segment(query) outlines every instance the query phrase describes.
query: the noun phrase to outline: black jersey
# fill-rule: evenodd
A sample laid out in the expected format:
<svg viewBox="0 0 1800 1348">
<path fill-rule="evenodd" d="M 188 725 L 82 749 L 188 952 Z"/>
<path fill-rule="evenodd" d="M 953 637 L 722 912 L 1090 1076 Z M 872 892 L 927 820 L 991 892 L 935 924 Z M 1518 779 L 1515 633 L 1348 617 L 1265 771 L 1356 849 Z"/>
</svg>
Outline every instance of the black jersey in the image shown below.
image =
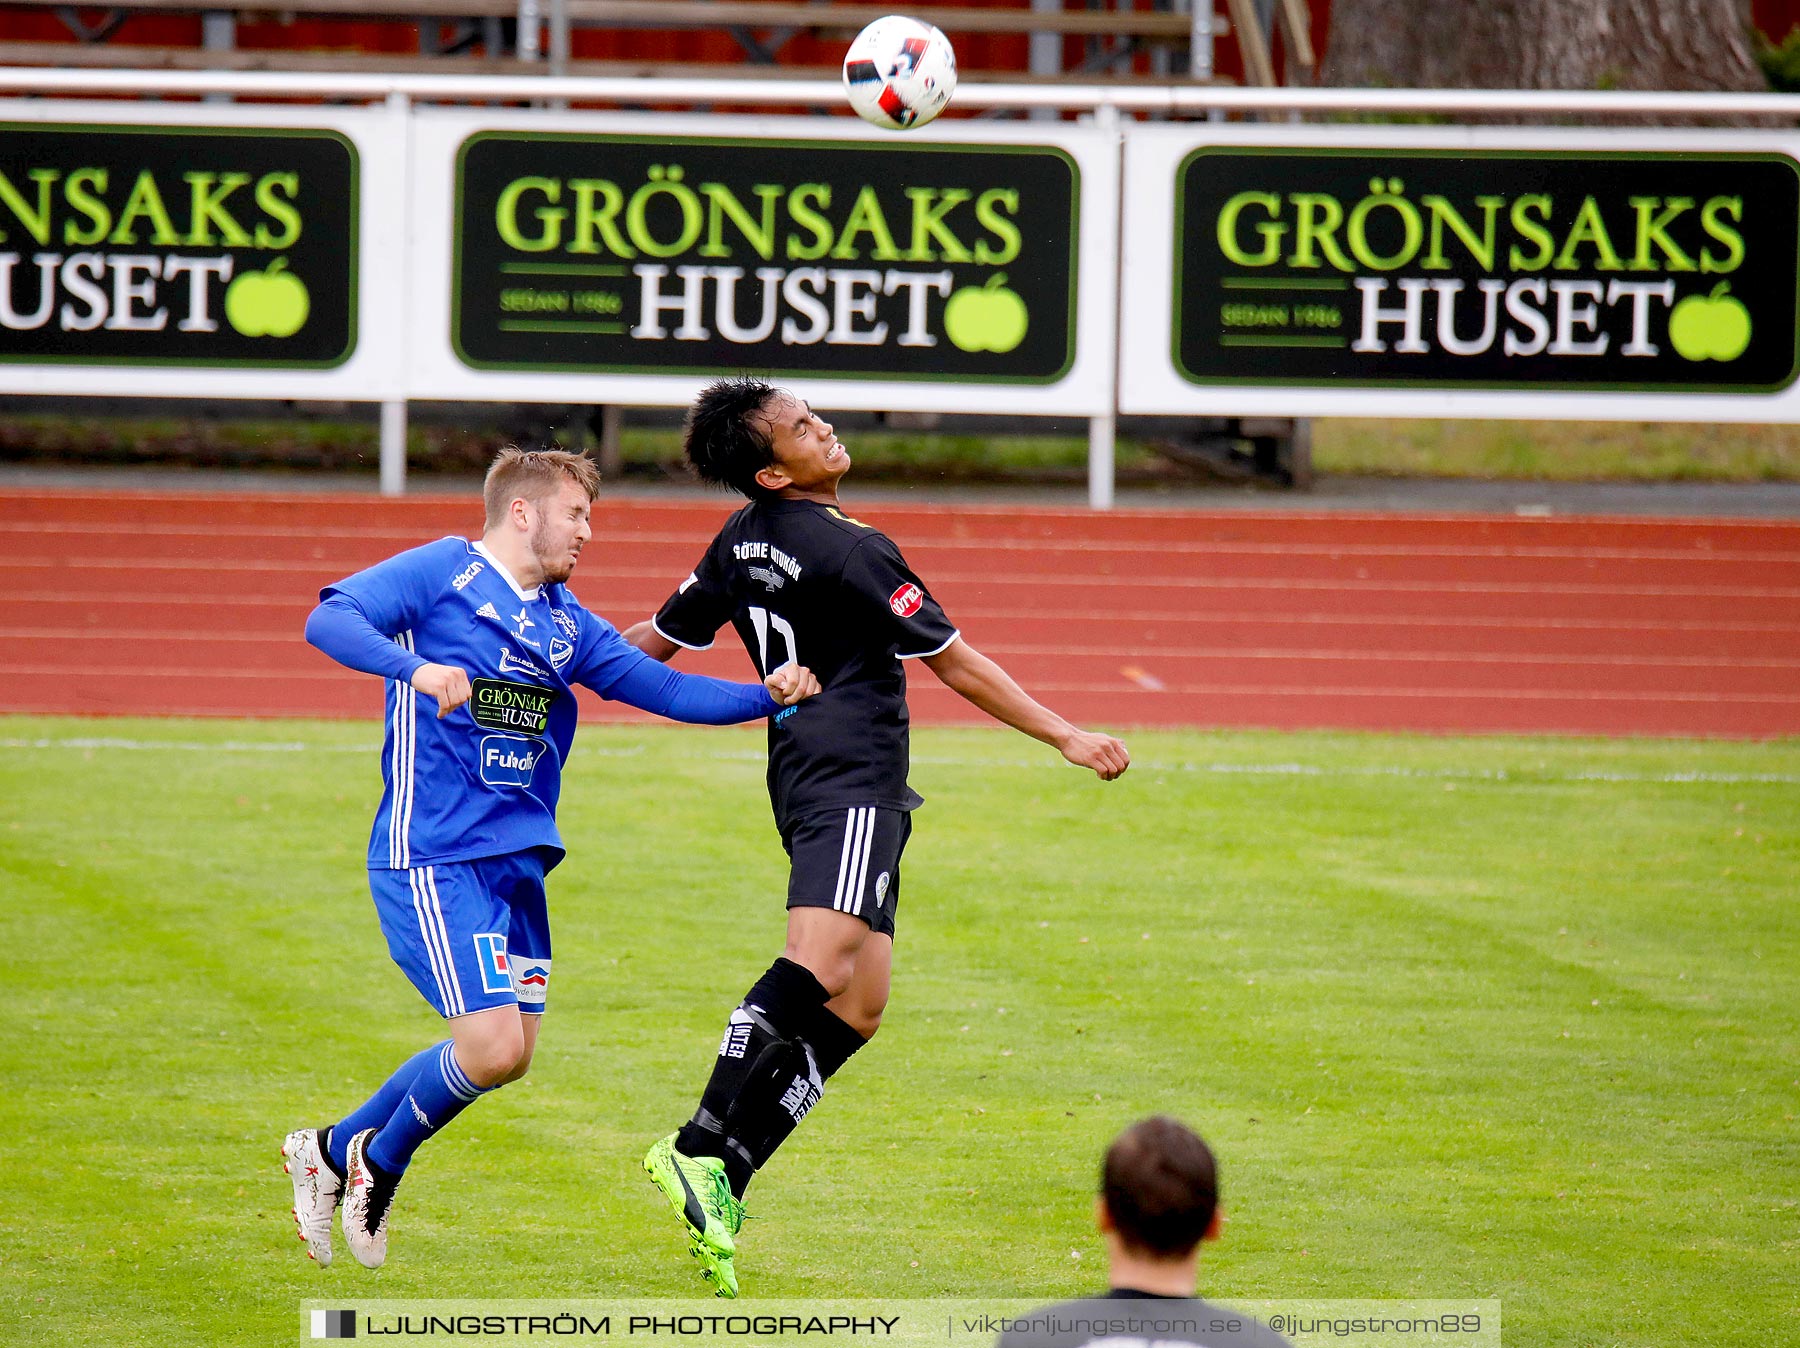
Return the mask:
<svg viewBox="0 0 1800 1348">
<path fill-rule="evenodd" d="M 887 536 L 832 507 L 808 500 L 756 500 L 729 518 L 691 575 L 655 616 L 654 627 L 665 638 L 689 649 L 707 649 L 721 625 L 731 622 L 759 670 L 765 674 L 791 660 L 813 670 L 822 693 L 770 717 L 768 784 L 777 823 L 784 833 L 794 821 L 820 810 L 862 805 L 911 810 L 923 801 L 908 785 L 908 717 L 902 659 L 938 654 L 957 638 L 957 631 Z"/>
<path fill-rule="evenodd" d="M 1289 1339 L 1249 1315 L 1196 1298 L 1173 1298 L 1127 1289 L 1115 1289 L 1107 1294 L 1053 1305 L 1017 1318 L 998 1337 L 995 1348 L 1136 1348 L 1294 1348 Z"/>
</svg>

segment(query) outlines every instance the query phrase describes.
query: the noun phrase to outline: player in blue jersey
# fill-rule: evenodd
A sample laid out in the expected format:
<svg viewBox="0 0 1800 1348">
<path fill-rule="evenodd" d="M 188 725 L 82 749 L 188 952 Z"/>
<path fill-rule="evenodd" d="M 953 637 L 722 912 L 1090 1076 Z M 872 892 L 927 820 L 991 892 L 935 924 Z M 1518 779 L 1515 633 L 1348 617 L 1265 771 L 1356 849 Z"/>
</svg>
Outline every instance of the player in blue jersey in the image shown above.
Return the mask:
<svg viewBox="0 0 1800 1348">
<path fill-rule="evenodd" d="M 585 610 L 565 586 L 591 533 L 590 506 L 600 484 L 592 462 L 579 454 L 509 450 L 500 453 L 485 479 L 485 531 L 478 542 L 452 536 L 405 552 L 326 588 L 306 627 L 307 640 L 343 665 L 387 679 L 382 801 L 371 834 L 367 865 L 380 924 L 394 961 L 450 1026 L 450 1038 L 413 1055 L 369 1099 L 333 1126 L 291 1132 L 281 1149 L 294 1185 L 294 1215 L 310 1257 L 329 1264 L 333 1213 L 342 1204 L 344 1234 L 357 1261 L 373 1269 L 385 1259 L 387 1218 L 396 1187 L 416 1149 L 478 1097 L 526 1074 L 536 1044 L 552 962 L 543 881 L 565 853 L 554 815 L 577 720 L 574 685 L 681 722 L 725 724 L 765 717 L 818 691 L 816 678 L 791 662 L 755 686 L 677 674 L 629 645 L 612 626 Z"/>
</svg>

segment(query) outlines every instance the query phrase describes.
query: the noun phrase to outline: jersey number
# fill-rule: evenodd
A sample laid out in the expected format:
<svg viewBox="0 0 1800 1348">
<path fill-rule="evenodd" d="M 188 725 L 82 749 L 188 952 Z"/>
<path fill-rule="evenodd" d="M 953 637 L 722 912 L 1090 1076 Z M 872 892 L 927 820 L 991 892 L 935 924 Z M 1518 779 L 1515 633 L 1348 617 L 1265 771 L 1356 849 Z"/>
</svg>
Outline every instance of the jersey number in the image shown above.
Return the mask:
<svg viewBox="0 0 1800 1348">
<path fill-rule="evenodd" d="M 765 677 L 775 669 L 787 664 L 798 662 L 798 652 L 794 629 L 784 618 L 763 608 L 751 606 L 748 610 L 757 638 L 757 653 L 759 668 Z M 769 635 L 771 629 L 782 639 L 786 650 L 786 658 L 772 663 L 770 658 Z"/>
</svg>

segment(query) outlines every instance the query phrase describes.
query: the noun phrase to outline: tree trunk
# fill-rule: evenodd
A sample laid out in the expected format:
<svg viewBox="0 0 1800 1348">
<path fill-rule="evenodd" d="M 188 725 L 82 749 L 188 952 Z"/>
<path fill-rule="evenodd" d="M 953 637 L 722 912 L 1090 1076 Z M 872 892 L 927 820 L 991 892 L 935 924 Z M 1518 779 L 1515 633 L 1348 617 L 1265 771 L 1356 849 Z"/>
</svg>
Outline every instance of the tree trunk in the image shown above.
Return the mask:
<svg viewBox="0 0 1800 1348">
<path fill-rule="evenodd" d="M 1334 0 L 1322 84 L 1346 87 L 1532 89 L 1537 90 L 1764 91 L 1768 85 L 1752 57 L 1743 7 L 1737 0 L 1428 0 Z"/>
</svg>

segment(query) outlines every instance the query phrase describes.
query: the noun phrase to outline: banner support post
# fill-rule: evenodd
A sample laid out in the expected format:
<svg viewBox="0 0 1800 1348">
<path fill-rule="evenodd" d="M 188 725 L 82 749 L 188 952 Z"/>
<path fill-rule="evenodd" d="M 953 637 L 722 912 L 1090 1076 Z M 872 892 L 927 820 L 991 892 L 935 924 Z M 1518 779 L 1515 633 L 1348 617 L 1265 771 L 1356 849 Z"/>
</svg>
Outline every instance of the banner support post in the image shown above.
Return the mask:
<svg viewBox="0 0 1800 1348">
<path fill-rule="evenodd" d="M 1117 418 L 1112 412 L 1090 417 L 1088 456 L 1089 506 L 1094 510 L 1109 510 L 1113 507 L 1115 478 L 1114 445 Z"/>
<path fill-rule="evenodd" d="M 406 494 L 408 402 L 406 397 L 411 335 L 410 321 L 405 319 L 387 353 L 392 363 L 388 384 L 389 394 L 380 404 L 379 474 L 380 492 L 384 497 Z M 404 147 L 404 182 L 398 232 L 402 256 L 409 255 L 412 244 L 412 193 L 414 169 L 413 122 L 413 100 L 407 93 L 396 90 L 389 93 L 384 101 L 396 141 Z M 410 315 L 411 264 L 400 267 L 389 283 L 399 287 L 394 311 L 402 315 Z"/>
<path fill-rule="evenodd" d="M 1113 508 L 1116 480 L 1115 441 L 1119 401 L 1118 378 L 1121 263 L 1116 245 L 1108 284 L 1098 287 L 1100 293 L 1095 301 L 1108 306 L 1102 377 L 1107 399 L 1106 410 L 1089 419 L 1088 463 L 1088 507 L 1097 511 Z M 1113 104 L 1102 104 L 1094 110 L 1093 121 L 1096 128 L 1105 134 L 1112 157 L 1113 185 L 1112 207 L 1115 241 L 1122 236 L 1124 151 L 1120 109 Z"/>
<path fill-rule="evenodd" d="M 389 399 L 380 404 L 380 444 L 379 461 L 380 491 L 383 496 L 399 496 L 405 493 L 406 479 L 407 402 L 403 399 Z"/>
</svg>

